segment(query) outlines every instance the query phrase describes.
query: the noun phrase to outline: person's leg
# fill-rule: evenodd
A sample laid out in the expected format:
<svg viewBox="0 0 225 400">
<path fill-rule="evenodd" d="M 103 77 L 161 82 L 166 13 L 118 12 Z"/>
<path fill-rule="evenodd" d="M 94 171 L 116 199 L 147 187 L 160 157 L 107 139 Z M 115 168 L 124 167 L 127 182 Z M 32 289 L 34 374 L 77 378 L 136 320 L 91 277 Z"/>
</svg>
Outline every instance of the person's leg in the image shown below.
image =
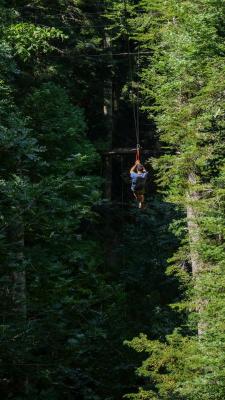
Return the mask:
<svg viewBox="0 0 225 400">
<path fill-rule="evenodd" d="M 142 208 L 145 208 L 145 203 L 144 205 L 145 199 L 144 195 L 142 195 L 142 196 Z"/>
<path fill-rule="evenodd" d="M 142 195 L 138 193 L 137 195 L 138 207 L 141 208 L 142 208 Z"/>
<path fill-rule="evenodd" d="M 135 191 L 133 191 L 133 194 L 136 200 L 137 200 L 137 193 L 136 195 Z"/>
<path fill-rule="evenodd" d="M 143 193 L 133 191 L 134 196 L 138 203 L 138 206 L 139 208 L 143 208 L 144 204 L 144 194 L 141 194 Z"/>
</svg>

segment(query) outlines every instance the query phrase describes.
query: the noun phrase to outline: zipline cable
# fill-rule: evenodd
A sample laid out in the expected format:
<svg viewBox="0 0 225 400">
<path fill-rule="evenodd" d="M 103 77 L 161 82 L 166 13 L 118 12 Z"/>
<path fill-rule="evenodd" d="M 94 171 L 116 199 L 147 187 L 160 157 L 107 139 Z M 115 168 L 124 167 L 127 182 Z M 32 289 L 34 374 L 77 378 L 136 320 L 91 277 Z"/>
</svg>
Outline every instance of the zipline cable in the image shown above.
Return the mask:
<svg viewBox="0 0 225 400">
<path fill-rule="evenodd" d="M 105 57 L 118 56 L 126 56 L 130 57 L 132 55 L 139 55 L 139 58 L 142 55 L 150 55 L 153 53 L 151 52 L 139 52 L 141 53 L 133 52 L 124 52 L 120 53 L 111 53 L 95 54 L 97 55 L 92 54 L 88 55 L 89 54 L 75 54 L 77 58 L 78 57 L 102 57 L 107 56 Z M 129 60 L 131 62 L 131 66 L 132 66 L 132 62 L 133 61 Z"/>
<path fill-rule="evenodd" d="M 151 52 L 139 52 L 141 53 L 135 52 L 121 52 L 119 53 L 111 53 L 93 54 L 88 54 L 76 53 L 75 56 L 80 57 L 102 57 L 107 56 L 105 57 L 118 56 L 122 56 L 141 55 L 150 55 L 153 53 Z"/>
</svg>

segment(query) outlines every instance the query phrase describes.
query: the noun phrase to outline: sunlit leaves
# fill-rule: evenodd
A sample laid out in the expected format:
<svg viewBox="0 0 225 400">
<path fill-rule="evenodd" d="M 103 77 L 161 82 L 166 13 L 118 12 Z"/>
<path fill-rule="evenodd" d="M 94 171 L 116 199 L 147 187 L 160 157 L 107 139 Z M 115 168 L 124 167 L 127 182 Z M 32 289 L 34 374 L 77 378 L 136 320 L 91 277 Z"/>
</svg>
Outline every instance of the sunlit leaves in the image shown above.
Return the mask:
<svg viewBox="0 0 225 400">
<path fill-rule="evenodd" d="M 52 28 L 39 26 L 37 25 L 26 23 L 19 23 L 17 24 L 11 25 L 7 28 L 6 33 L 6 37 L 8 41 L 14 49 L 16 55 L 17 55 L 24 61 L 28 60 L 32 55 L 37 57 L 42 53 L 46 53 L 55 49 L 53 42 L 54 39 L 62 40 L 66 38 L 66 35 L 61 31 L 53 27 Z"/>
</svg>

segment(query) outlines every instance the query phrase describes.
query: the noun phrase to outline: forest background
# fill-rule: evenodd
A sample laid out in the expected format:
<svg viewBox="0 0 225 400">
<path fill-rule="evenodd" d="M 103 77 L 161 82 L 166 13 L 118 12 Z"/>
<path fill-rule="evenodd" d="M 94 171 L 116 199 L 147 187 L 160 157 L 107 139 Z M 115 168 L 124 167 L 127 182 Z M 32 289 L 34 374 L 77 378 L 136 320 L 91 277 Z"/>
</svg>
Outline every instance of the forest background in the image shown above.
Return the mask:
<svg viewBox="0 0 225 400">
<path fill-rule="evenodd" d="M 123 398 L 139 400 L 225 400 L 225 329 L 224 250 L 225 170 L 224 166 L 225 104 L 225 3 L 221 0 L 106 0 L 102 2 L 82 0 L 0 0 L 0 139 L 1 143 L 0 218 L 1 300 L 0 347 L 0 391 L 2 399 L 31 400 L 118 400 Z M 137 111 L 140 124 L 140 143 L 145 152 L 143 159 L 150 175 L 147 191 L 147 208 L 141 211 L 137 209 L 130 192 L 128 171 L 134 159 L 134 153 L 108 155 L 115 148 L 136 148 Z"/>
</svg>

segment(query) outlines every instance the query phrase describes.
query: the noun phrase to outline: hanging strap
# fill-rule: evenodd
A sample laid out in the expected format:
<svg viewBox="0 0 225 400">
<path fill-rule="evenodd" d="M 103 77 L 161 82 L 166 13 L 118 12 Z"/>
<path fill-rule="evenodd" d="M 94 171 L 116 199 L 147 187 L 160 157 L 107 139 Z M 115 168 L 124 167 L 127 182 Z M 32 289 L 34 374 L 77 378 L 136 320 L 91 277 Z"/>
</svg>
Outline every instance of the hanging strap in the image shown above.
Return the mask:
<svg viewBox="0 0 225 400">
<path fill-rule="evenodd" d="M 140 161 L 140 146 L 138 143 L 136 153 L 136 161 Z"/>
</svg>

